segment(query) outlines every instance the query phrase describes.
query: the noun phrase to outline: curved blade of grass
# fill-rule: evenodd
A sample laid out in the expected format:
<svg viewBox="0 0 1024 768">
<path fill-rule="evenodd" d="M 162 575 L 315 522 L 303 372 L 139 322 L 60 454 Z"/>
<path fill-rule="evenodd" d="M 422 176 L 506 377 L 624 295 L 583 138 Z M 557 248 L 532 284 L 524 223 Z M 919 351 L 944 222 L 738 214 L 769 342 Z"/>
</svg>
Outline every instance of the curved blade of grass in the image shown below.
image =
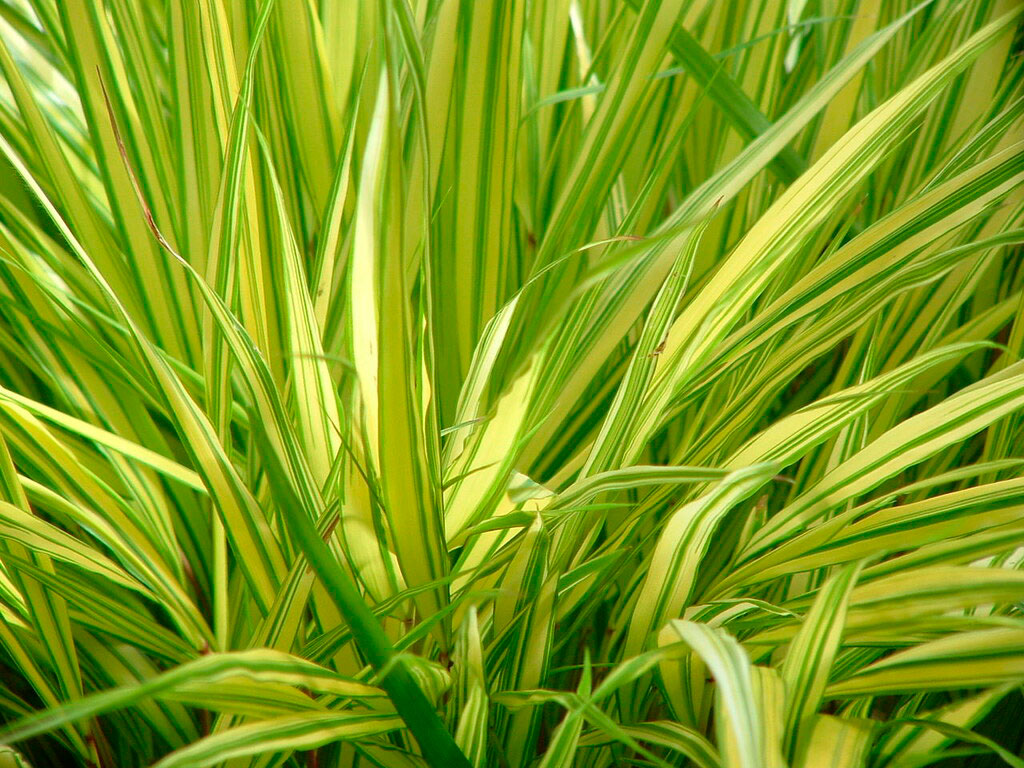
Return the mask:
<svg viewBox="0 0 1024 768">
<path fill-rule="evenodd" d="M 402 720 L 396 717 L 377 714 L 360 714 L 345 712 L 305 713 L 301 715 L 275 718 L 255 722 L 208 736 L 171 754 L 154 764 L 153 768 L 204 768 L 230 759 L 271 752 L 289 752 L 297 750 L 308 750 L 331 743 L 385 733 L 401 728 Z"/>
</svg>

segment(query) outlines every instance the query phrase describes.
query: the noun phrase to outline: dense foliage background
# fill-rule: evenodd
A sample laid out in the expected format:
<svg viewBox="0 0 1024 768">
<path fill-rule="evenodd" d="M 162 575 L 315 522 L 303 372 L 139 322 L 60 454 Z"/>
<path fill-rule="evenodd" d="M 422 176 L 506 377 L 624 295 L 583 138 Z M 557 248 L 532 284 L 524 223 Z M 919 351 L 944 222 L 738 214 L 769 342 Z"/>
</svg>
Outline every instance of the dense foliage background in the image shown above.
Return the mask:
<svg viewBox="0 0 1024 768">
<path fill-rule="evenodd" d="M 0 766 L 483 767 L 916 768 L 1024 764 L 1024 261 L 1024 75 L 1021 3 L 1007 0 L 0 0 L 0 745 Z"/>
</svg>

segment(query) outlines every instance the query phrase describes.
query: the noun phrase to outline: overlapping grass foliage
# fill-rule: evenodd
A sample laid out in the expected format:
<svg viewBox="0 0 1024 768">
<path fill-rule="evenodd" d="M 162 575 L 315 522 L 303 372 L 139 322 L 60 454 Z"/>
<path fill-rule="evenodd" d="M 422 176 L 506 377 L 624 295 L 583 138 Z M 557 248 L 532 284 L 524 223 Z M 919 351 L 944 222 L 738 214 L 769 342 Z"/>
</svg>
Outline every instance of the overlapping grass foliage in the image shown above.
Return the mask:
<svg viewBox="0 0 1024 768">
<path fill-rule="evenodd" d="M 0 766 L 416 767 L 695 766 L 702 768 L 915 768 L 932 765 L 1021 765 L 1024 664 L 1024 183 L 1022 8 L 1017 0 L 196 0 L 0 0 L 0 745 Z"/>
</svg>

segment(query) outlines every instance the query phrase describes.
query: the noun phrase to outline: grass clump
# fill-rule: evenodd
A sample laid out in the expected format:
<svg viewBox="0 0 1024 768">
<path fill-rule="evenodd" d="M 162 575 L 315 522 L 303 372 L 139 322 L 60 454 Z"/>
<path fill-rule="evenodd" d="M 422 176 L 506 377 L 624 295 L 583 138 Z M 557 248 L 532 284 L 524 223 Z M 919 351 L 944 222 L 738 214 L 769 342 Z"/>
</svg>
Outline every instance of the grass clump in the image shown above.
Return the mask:
<svg viewBox="0 0 1024 768">
<path fill-rule="evenodd" d="M 700 768 L 902 768 L 1023 764 L 1024 599 L 1024 269 L 1024 69 L 1020 57 L 1021 7 L 1014 1 L 484 0 L 0 0 L 0 741 L 0 766 L 307 768 L 696 766 Z"/>
</svg>

